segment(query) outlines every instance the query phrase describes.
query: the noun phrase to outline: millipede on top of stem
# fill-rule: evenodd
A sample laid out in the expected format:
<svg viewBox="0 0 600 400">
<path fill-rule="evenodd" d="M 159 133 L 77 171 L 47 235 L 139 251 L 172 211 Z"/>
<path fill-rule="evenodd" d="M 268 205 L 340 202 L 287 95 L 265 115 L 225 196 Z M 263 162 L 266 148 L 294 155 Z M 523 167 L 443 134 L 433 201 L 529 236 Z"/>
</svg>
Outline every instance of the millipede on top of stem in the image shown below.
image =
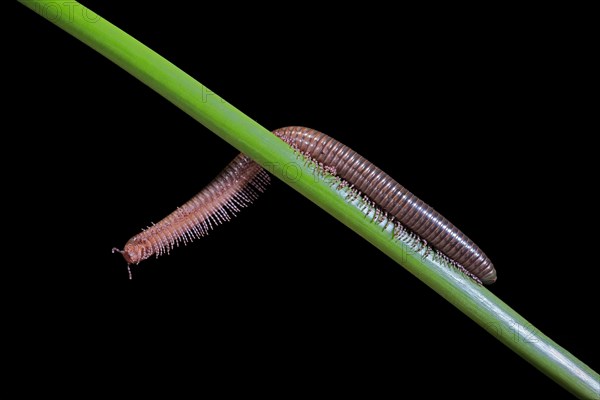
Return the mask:
<svg viewBox="0 0 600 400">
<path fill-rule="evenodd" d="M 273 133 L 328 172 L 333 174 L 374 205 L 376 210 L 399 224 L 423 243 L 427 243 L 442 254 L 444 258 L 465 271 L 471 277 L 488 285 L 496 281 L 496 272 L 491 261 L 476 244 L 445 218 L 372 163 L 345 145 L 325 134 L 310 128 L 291 126 L 277 129 Z M 270 176 L 262 167 L 241 152 L 221 173 L 194 197 L 156 224 L 132 237 L 122 250 L 112 249 L 122 254 L 128 264 L 137 264 L 153 255 L 158 256 L 169 252 L 175 246 L 206 235 L 213 226 L 228 220 L 243 208 L 250 204 L 263 191 L 270 181 Z"/>
</svg>

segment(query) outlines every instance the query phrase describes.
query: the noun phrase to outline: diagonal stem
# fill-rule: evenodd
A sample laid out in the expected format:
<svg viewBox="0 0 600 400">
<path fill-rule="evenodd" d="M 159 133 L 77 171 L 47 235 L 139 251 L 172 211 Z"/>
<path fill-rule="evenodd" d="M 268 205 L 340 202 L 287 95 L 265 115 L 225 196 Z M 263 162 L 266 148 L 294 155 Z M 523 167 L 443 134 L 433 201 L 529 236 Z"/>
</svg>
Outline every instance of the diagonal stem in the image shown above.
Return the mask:
<svg viewBox="0 0 600 400">
<path fill-rule="evenodd" d="M 298 163 L 296 154 L 282 141 L 213 92 L 162 57 L 118 28 L 75 1 L 18 0 L 23 4 L 99 52 L 170 101 L 230 144 L 251 157 L 264 167 L 363 237 L 413 274 L 476 322 L 492 335 L 563 387 L 580 398 L 600 398 L 600 378 L 598 374 L 542 333 L 485 288 L 474 283 L 459 272 L 424 254 L 424 249 L 415 249 L 409 240 L 395 240 L 390 228 L 385 222 L 373 223 L 370 218 L 365 218 L 365 211 L 357 201 L 347 201 L 345 190 L 337 188 L 327 178 L 316 173 L 312 166 Z M 298 171 L 292 180 L 287 178 L 285 167 L 293 162 Z"/>
</svg>

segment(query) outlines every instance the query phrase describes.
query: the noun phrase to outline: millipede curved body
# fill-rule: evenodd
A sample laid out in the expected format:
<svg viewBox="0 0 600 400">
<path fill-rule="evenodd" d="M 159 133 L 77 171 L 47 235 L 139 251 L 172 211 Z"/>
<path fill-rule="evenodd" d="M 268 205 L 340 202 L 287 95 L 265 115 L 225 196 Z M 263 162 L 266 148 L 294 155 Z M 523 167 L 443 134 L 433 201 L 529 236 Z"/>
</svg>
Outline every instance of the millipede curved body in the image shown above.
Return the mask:
<svg viewBox="0 0 600 400">
<path fill-rule="evenodd" d="M 376 166 L 344 144 L 317 130 L 298 126 L 292 126 L 273 130 L 275 135 L 318 164 L 323 166 L 368 198 L 387 215 L 467 271 L 486 285 L 496 281 L 496 272 L 491 261 L 476 244 L 445 218 Z M 174 246 L 205 235 L 215 225 L 225 221 L 252 202 L 269 182 L 269 175 L 262 167 L 241 153 L 208 185 L 194 197 L 158 223 L 131 238 L 122 250 L 112 249 L 121 252 L 128 264 L 136 264 L 154 254 L 159 255 L 169 252 Z"/>
</svg>

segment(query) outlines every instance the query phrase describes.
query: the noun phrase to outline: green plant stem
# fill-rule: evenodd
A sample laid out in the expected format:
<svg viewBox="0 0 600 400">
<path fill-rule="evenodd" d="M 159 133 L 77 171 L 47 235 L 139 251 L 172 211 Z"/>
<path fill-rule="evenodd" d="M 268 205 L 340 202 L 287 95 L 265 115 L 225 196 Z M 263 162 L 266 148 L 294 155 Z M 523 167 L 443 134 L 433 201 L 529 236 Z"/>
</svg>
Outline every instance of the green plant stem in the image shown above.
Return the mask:
<svg viewBox="0 0 600 400">
<path fill-rule="evenodd" d="M 394 240 L 391 226 L 381 223 L 373 223 L 359 201 L 347 201 L 347 190 L 337 188 L 328 178 L 316 174 L 312 166 L 299 164 L 297 156 L 288 146 L 264 128 L 155 52 L 77 2 L 18 0 L 23 4 L 99 52 L 167 99 L 236 148 L 250 156 L 269 171 L 338 219 L 404 267 L 503 343 L 559 384 L 580 398 L 598 398 L 600 394 L 600 378 L 597 373 L 536 329 L 517 313 L 486 289 L 474 283 L 460 272 L 441 263 L 414 246 L 408 239 Z"/>
</svg>

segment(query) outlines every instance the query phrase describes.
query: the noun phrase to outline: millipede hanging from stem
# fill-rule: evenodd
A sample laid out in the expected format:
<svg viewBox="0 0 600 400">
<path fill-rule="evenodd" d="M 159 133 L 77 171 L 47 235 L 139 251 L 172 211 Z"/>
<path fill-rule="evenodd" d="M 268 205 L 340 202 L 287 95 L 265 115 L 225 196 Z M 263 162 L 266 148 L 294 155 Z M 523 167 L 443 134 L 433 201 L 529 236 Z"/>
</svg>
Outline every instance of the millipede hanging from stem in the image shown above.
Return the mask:
<svg viewBox="0 0 600 400">
<path fill-rule="evenodd" d="M 476 280 L 488 285 L 496 281 L 496 272 L 491 261 L 476 244 L 445 218 L 372 163 L 345 145 L 325 134 L 313 129 L 297 126 L 276 129 L 273 133 L 316 164 L 319 169 L 338 178 L 341 185 L 349 188 L 352 192 L 351 196 L 363 196 L 368 207 L 375 207 L 374 220 L 384 217 L 400 225 L 393 235 L 398 238 L 407 233 L 424 246 L 429 245 L 439 252 L 438 258 L 457 267 Z M 121 250 L 113 247 L 113 252 L 120 252 L 129 265 L 137 264 L 153 255 L 167 254 L 176 246 L 206 235 L 213 226 L 229 220 L 239 211 L 254 201 L 270 182 L 270 175 L 258 164 L 241 152 L 206 187 L 191 199 L 159 222 L 132 237 Z"/>
</svg>

